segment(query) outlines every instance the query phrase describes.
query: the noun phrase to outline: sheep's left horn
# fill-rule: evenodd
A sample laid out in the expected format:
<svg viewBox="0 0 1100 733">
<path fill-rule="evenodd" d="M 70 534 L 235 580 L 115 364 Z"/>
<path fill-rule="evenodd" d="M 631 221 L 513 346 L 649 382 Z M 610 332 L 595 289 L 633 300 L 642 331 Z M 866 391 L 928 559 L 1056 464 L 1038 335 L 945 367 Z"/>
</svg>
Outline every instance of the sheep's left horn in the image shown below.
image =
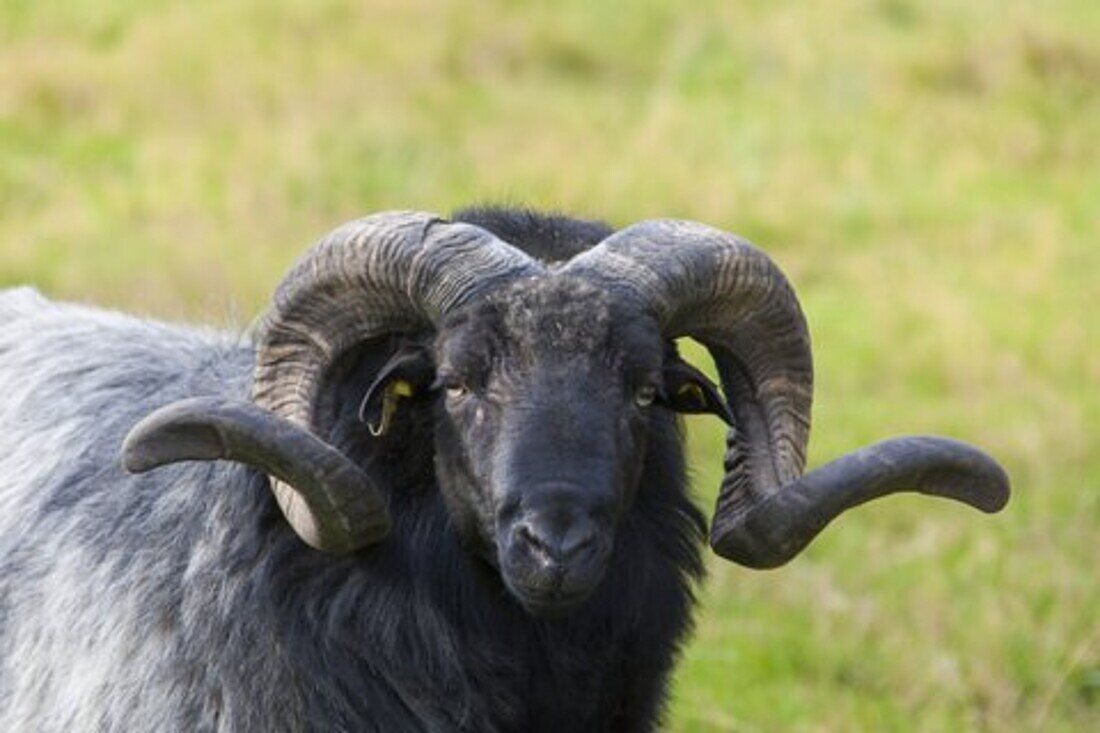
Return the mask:
<svg viewBox="0 0 1100 733">
<path fill-rule="evenodd" d="M 713 547 L 718 554 L 746 566 L 762 569 L 776 567 L 790 561 L 830 522 L 846 510 L 876 498 L 899 492 L 913 492 L 956 499 L 989 514 L 1005 507 L 1009 496 L 1009 482 L 1004 470 L 987 454 L 967 444 L 940 437 L 922 436 L 896 438 L 880 442 L 846 455 L 814 470 L 789 484 L 764 495 L 742 495 L 740 502 L 732 502 L 714 517 L 711 534 Z"/>
<path fill-rule="evenodd" d="M 384 498 L 361 470 L 344 455 L 309 432 L 251 403 L 209 397 L 188 399 L 165 406 L 147 416 L 133 428 L 122 445 L 123 466 L 130 472 L 139 473 L 179 461 L 228 459 L 248 464 L 296 488 L 284 510 L 300 537 L 310 545 L 334 552 L 345 552 L 382 539 L 390 530 L 390 519 Z"/>
<path fill-rule="evenodd" d="M 666 337 L 690 336 L 701 342 L 712 353 L 735 423 L 728 433 L 724 475 L 711 528 L 711 545 L 718 554 L 750 567 L 773 567 L 789 560 L 839 513 L 866 500 L 898 491 L 913 490 L 957 499 L 988 511 L 998 510 L 1007 499 L 1007 480 L 999 466 L 978 450 L 944 439 L 908 439 L 887 442 L 856 452 L 802 478 L 812 403 L 812 363 L 809 333 L 798 301 L 786 277 L 764 252 L 734 236 L 695 222 L 658 220 L 640 223 L 616 233 L 570 262 L 566 268 L 633 299 L 654 316 Z"/>
</svg>

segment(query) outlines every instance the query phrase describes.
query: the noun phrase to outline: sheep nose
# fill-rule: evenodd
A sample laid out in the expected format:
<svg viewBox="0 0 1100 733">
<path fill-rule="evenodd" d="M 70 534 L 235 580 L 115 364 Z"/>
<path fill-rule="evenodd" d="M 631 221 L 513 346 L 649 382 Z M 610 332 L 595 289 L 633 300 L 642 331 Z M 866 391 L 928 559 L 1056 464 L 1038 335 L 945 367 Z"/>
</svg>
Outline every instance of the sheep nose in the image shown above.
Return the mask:
<svg viewBox="0 0 1100 733">
<path fill-rule="evenodd" d="M 556 513 L 538 513 L 527 517 L 516 524 L 513 530 L 514 538 L 527 552 L 546 566 L 564 566 L 574 561 L 588 551 L 595 547 L 598 535 L 596 523 L 587 517 L 575 517 L 570 520 L 564 520 Z"/>
<path fill-rule="evenodd" d="M 534 484 L 534 490 L 501 508 L 498 518 L 498 556 L 503 579 L 508 588 L 527 609 L 537 615 L 556 615 L 573 608 L 590 596 L 604 576 L 613 546 L 614 523 L 607 492 L 580 489 L 574 484 Z"/>
</svg>

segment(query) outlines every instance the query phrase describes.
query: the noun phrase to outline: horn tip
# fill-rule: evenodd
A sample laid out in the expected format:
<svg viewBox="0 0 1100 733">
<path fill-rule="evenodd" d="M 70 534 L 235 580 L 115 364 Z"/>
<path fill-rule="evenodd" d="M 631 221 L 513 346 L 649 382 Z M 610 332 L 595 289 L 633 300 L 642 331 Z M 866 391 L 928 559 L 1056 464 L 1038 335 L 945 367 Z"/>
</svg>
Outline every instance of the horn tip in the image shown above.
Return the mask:
<svg viewBox="0 0 1100 733">
<path fill-rule="evenodd" d="M 204 414 L 221 406 L 223 401 L 211 398 L 189 398 L 160 408 L 147 415 L 132 428 L 123 441 L 120 450 L 121 464 L 126 471 L 133 474 L 143 473 L 168 464 L 188 460 L 212 460 L 224 457 L 225 449 L 216 427 L 203 418 Z"/>
<path fill-rule="evenodd" d="M 1000 512 L 1007 504 L 1011 496 L 1010 480 L 1006 471 L 994 458 L 975 446 L 948 438 L 929 436 L 916 438 L 928 446 L 932 461 L 943 461 L 933 473 L 944 485 L 929 492 L 959 499 L 985 513 L 992 514 Z"/>
<path fill-rule="evenodd" d="M 131 429 L 123 441 L 120 450 L 120 457 L 122 466 L 126 472 L 133 474 L 145 473 L 165 463 L 161 450 L 158 450 L 157 430 L 155 425 L 151 425 L 149 419 L 144 419 Z"/>
<path fill-rule="evenodd" d="M 976 489 L 973 506 L 984 513 L 993 514 L 1000 512 L 1006 507 L 1011 495 L 1011 489 L 1008 475 L 1001 466 L 989 458 L 991 465 L 988 471 L 983 475 L 975 477 Z"/>
<path fill-rule="evenodd" d="M 182 445 L 156 426 L 138 424 L 127 436 L 123 442 L 120 451 L 122 467 L 130 474 L 139 474 L 147 472 L 164 465 L 184 459 L 179 448 Z"/>
<path fill-rule="evenodd" d="M 132 433 L 123 443 L 120 453 L 121 465 L 126 472 L 132 474 L 141 474 L 153 469 L 157 464 L 140 443 L 131 442 Z"/>
</svg>

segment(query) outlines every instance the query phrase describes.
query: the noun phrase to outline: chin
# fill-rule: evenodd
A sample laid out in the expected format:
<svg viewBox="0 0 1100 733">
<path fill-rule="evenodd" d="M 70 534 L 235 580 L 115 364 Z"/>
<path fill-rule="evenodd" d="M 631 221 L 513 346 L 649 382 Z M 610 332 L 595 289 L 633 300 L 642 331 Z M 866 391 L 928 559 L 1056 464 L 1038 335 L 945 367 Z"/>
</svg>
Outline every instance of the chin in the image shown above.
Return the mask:
<svg viewBox="0 0 1100 733">
<path fill-rule="evenodd" d="M 512 595 L 529 614 L 535 617 L 545 619 L 557 619 L 570 616 L 582 609 L 593 594 L 598 585 L 598 581 L 580 587 L 562 588 L 558 582 L 545 586 L 524 585 L 512 582 L 505 576 L 505 582 Z"/>
</svg>

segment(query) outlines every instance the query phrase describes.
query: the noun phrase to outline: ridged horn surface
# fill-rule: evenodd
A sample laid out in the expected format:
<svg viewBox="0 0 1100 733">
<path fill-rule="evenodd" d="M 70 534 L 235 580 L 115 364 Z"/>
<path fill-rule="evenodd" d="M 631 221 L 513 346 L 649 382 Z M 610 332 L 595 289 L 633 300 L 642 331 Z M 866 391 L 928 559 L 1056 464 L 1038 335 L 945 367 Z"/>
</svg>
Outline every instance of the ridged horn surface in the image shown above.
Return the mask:
<svg viewBox="0 0 1100 733">
<path fill-rule="evenodd" d="M 849 454 L 803 477 L 811 414 L 813 373 L 809 332 L 798 301 L 786 277 L 762 251 L 734 236 L 697 223 L 659 219 L 638 224 L 616 233 L 567 266 L 635 299 L 653 314 L 666 337 L 690 336 L 705 345 L 712 354 L 735 422 L 728 432 L 724 471 L 711 529 L 711 545 L 717 554 L 749 567 L 774 567 L 790 560 L 841 512 L 871 499 L 900 491 L 913 491 L 956 499 L 986 511 L 997 511 L 1006 503 L 1009 491 L 1007 476 L 995 461 L 975 448 L 947 439 L 926 437 L 889 440 Z"/>
<path fill-rule="evenodd" d="M 365 340 L 396 331 L 412 331 L 428 327 L 477 292 L 501 281 L 533 272 L 539 268 L 529 257 L 477 226 L 448 222 L 433 214 L 419 212 L 386 212 L 350 222 L 329 233 L 298 261 L 278 287 L 260 333 L 253 387 L 253 402 L 326 441 L 328 427 L 317 420 L 318 392 L 328 368 L 350 347 Z M 294 517 L 298 503 L 296 487 L 274 476 L 271 487 L 288 520 L 301 533 Z M 314 517 L 298 523 L 319 525 L 322 536 L 328 531 L 322 518 Z"/>
<path fill-rule="evenodd" d="M 674 220 L 645 221 L 620 231 L 569 264 L 569 268 L 600 279 L 609 287 L 632 294 L 650 310 L 666 337 L 690 336 L 705 345 L 713 356 L 730 407 L 736 419 L 728 433 L 724 476 L 715 514 L 720 516 L 728 506 L 769 494 L 800 475 L 805 462 L 811 411 L 813 374 L 810 339 L 802 311 L 788 280 L 765 253 L 735 236 L 698 223 Z"/>
<path fill-rule="evenodd" d="M 328 442 L 330 427 L 319 416 L 320 391 L 328 371 L 341 355 L 360 342 L 389 333 L 433 328 L 446 314 L 473 296 L 510 279 L 544 271 L 542 266 L 478 226 L 447 222 L 434 214 L 415 212 L 386 212 L 347 223 L 324 237 L 300 259 L 277 288 L 272 304 L 259 329 L 251 406 L 215 400 L 186 401 L 154 413 L 129 436 L 124 459 L 133 471 L 177 461 L 225 458 L 242 461 L 268 473 L 276 500 L 291 526 L 310 545 L 330 552 L 347 552 L 380 540 L 389 524 L 384 496 L 358 467 Z"/>
</svg>

